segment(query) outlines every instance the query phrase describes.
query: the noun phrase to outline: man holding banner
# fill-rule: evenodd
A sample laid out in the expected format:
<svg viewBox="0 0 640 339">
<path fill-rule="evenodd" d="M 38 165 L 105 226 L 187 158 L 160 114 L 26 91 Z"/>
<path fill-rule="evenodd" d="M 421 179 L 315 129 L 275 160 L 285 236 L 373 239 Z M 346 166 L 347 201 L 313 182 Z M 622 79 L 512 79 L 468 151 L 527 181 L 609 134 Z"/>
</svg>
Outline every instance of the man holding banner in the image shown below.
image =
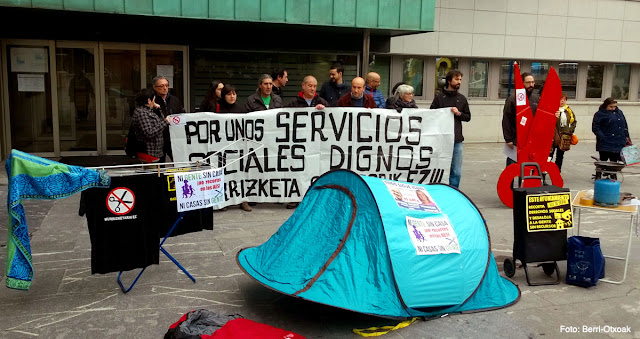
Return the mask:
<svg viewBox="0 0 640 339">
<path fill-rule="evenodd" d="M 322 110 L 326 107 L 330 106 L 328 102 L 317 94 L 316 90 L 317 88 L 317 81 L 315 77 L 310 75 L 304 77 L 302 84 L 302 90 L 286 107 L 314 107 L 318 110 Z"/>
</svg>

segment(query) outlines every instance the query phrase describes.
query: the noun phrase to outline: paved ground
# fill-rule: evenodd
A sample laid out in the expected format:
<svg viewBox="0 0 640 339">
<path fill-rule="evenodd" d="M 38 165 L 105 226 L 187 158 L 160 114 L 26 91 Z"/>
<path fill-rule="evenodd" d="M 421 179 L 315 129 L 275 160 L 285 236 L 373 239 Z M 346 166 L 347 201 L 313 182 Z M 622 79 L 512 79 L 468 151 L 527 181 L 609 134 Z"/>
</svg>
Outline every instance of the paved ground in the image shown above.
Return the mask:
<svg viewBox="0 0 640 339">
<path fill-rule="evenodd" d="M 54 202 L 30 201 L 25 203 L 32 242 L 35 271 L 34 283 L 28 292 L 4 288 L 4 281 L 0 281 L 0 338 L 87 338 L 91 337 L 146 338 L 161 338 L 171 324 L 190 309 L 204 308 L 223 314 L 240 314 L 249 319 L 298 332 L 310 338 L 356 338 L 351 329 L 394 324 L 394 321 L 358 314 L 292 298 L 264 288 L 242 273 L 235 263 L 235 254 L 240 248 L 262 244 L 293 213 L 282 205 L 260 204 L 250 213 L 235 208 L 215 213 L 214 230 L 176 237 L 169 240 L 166 247 L 197 279 L 195 285 L 161 254 L 161 265 L 150 266 L 130 294 L 122 294 L 116 282 L 116 274 L 90 275 L 90 243 L 85 219 L 76 215 L 80 195 Z M 408 327 L 388 334 L 385 338 L 491 338 L 584 337 L 583 326 L 599 327 L 602 332 L 588 335 L 597 338 L 640 338 L 640 239 L 633 237 L 632 256 L 626 281 L 620 285 L 601 283 L 589 289 L 564 284 L 534 287 L 527 286 L 523 270 L 519 268 L 513 280 L 521 287 L 522 297 L 518 303 L 508 308 L 475 314 L 451 315 L 435 320 L 418 322 Z M 464 171 L 461 188 L 479 207 L 489 226 L 494 254 L 501 270 L 503 259 L 512 252 L 512 211 L 501 204 L 495 192 L 495 185 L 504 163 L 501 144 L 465 144 Z M 625 247 L 627 224 L 624 216 L 608 213 L 584 213 L 582 223 L 585 234 L 601 237 L 605 254 L 623 255 Z M 566 154 L 564 173 L 566 187 L 574 191 L 592 188 L 594 144 L 582 142 Z M 626 168 L 622 191 L 640 194 L 640 167 Z M 607 275 L 621 278 L 623 267 L 619 262 L 607 260 Z M 0 261 L 6 256 L 6 221 L 0 225 Z M 622 328 L 630 325 L 631 333 L 604 333 L 607 325 Z M 6 199 L 6 177 L 0 177 L 0 199 Z M 574 327 L 578 334 L 561 333 L 562 326 Z M 540 269 L 534 269 L 533 279 L 545 279 Z M 567 263 L 560 262 L 563 279 Z M 135 273 L 127 272 L 124 279 L 132 279 Z M 6 211 L 1 211 L 3 219 L 7 220 Z"/>
</svg>

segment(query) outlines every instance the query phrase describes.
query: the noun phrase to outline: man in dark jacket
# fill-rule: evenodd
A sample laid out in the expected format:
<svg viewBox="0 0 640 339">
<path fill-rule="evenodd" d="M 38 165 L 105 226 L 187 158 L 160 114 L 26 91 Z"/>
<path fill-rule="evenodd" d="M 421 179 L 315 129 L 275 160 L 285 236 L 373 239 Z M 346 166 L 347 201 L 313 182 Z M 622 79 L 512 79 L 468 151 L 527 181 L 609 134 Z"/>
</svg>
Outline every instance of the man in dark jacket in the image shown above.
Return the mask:
<svg viewBox="0 0 640 339">
<path fill-rule="evenodd" d="M 288 81 L 288 74 L 286 69 L 279 67 L 274 68 L 271 75 L 273 83 L 273 87 L 272 89 L 273 93 L 279 96 L 284 100 L 282 91 Z"/>
<path fill-rule="evenodd" d="M 273 84 L 271 76 L 267 74 L 262 74 L 259 78 L 258 88 L 256 92 L 248 97 L 246 102 L 245 107 L 248 112 L 258 111 L 283 107 L 283 103 L 281 97 L 272 93 Z"/>
<path fill-rule="evenodd" d="M 351 91 L 343 96 L 338 100 L 337 107 L 354 107 L 373 108 L 377 108 L 377 106 L 374 99 L 371 95 L 364 93 L 365 80 L 360 77 L 355 77 L 352 81 Z"/>
<path fill-rule="evenodd" d="M 155 101 L 160 107 L 154 111 L 164 120 L 168 115 L 185 113 L 184 106 L 178 97 L 169 95 L 169 82 L 167 78 L 163 76 L 157 76 L 152 80 L 153 88 L 156 94 Z M 172 158 L 172 153 L 170 135 L 168 127 L 164 129 L 163 134 L 164 143 L 163 150 L 165 154 Z M 161 159 L 160 162 L 163 162 L 167 159 Z"/>
<path fill-rule="evenodd" d="M 336 63 L 331 66 L 329 71 L 330 79 L 322 85 L 319 95 L 329 103 L 333 107 L 337 106 L 338 100 L 349 91 L 349 87 L 343 80 L 343 68 L 341 64 Z"/>
<path fill-rule="evenodd" d="M 302 84 L 302 90 L 286 107 L 315 107 L 316 110 L 322 110 L 326 107 L 329 107 L 329 103 L 321 97 L 316 93 L 317 85 L 317 79 L 313 76 L 309 75 L 304 77 Z M 291 209 L 295 208 L 300 204 L 297 202 L 289 202 L 286 206 L 287 209 Z"/>
<path fill-rule="evenodd" d="M 462 80 L 463 74 L 458 70 L 450 70 L 446 76 L 447 86 L 442 91 L 435 96 L 430 108 L 433 109 L 451 107 L 451 113 L 454 114 L 454 145 L 449 178 L 449 185 L 458 188 L 462 173 L 461 169 L 462 165 L 462 143 L 464 139 L 462 132 L 462 121 L 468 122 L 472 118 L 466 97 L 458 92 Z"/>
<path fill-rule="evenodd" d="M 512 149 L 517 146 L 516 108 L 516 92 L 507 98 L 503 110 L 503 118 L 502 123 L 503 135 L 505 142 L 510 149 Z M 526 72 L 522 74 L 522 78 L 533 116 L 535 114 L 539 100 L 537 95 L 533 94 L 535 86 L 535 80 L 532 74 Z M 517 161 L 508 157 L 506 161 L 507 166 Z"/>
<path fill-rule="evenodd" d="M 303 79 L 302 86 L 302 90 L 286 107 L 314 107 L 318 110 L 322 110 L 326 107 L 329 107 L 329 103 L 321 97 L 316 93 L 317 85 L 317 81 L 315 77 L 308 75 Z"/>
</svg>

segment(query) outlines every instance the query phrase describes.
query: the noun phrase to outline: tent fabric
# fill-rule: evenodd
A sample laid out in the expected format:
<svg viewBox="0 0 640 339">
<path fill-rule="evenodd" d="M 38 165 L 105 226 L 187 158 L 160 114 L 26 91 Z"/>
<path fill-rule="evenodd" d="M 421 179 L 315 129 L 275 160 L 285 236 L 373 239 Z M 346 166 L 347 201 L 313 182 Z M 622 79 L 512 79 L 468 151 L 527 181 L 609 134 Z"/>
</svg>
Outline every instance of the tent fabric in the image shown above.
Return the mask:
<svg viewBox="0 0 640 339">
<path fill-rule="evenodd" d="M 326 173 L 314 182 L 295 212 L 268 241 L 261 245 L 239 251 L 237 257 L 238 264 L 248 275 L 263 285 L 280 292 L 319 303 L 373 315 L 396 318 L 405 318 L 490 309 L 508 306 L 518 301 L 520 292 L 516 285 L 499 275 L 495 261 L 491 253 L 488 229 L 478 209 L 465 195 L 456 189 L 445 185 L 414 185 L 424 187 L 441 209 L 440 213 L 435 213 L 399 207 L 382 179 L 360 176 L 350 171 L 339 170 Z M 447 216 L 458 239 L 461 253 L 417 255 L 408 233 L 406 217 L 425 218 Z"/>
</svg>

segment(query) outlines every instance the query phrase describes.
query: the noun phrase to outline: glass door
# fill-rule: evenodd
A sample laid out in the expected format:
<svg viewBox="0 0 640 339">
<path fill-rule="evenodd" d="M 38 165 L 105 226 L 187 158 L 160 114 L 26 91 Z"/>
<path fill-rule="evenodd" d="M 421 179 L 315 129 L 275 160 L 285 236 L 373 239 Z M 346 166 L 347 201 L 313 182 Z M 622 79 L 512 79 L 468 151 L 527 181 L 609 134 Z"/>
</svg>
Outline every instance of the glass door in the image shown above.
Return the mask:
<svg viewBox="0 0 640 339">
<path fill-rule="evenodd" d="M 184 107 L 189 111 L 189 107 L 185 103 L 185 90 L 184 85 L 185 81 L 184 74 L 184 48 L 179 46 L 174 50 L 170 50 L 171 46 L 167 46 L 147 45 L 145 49 L 146 63 L 146 74 L 145 78 L 147 87 L 151 89 L 153 85 L 152 80 L 157 76 L 165 76 L 169 82 L 169 95 L 176 97 L 182 102 Z"/>
<path fill-rule="evenodd" d="M 97 44 L 89 43 L 57 43 L 56 49 L 57 85 L 60 140 L 60 150 L 63 154 L 71 152 L 78 154 L 97 154 L 100 135 L 97 122 L 99 116 L 97 106 L 99 93 L 96 81 L 97 67 Z"/>
<path fill-rule="evenodd" d="M 131 118 L 135 108 L 135 95 L 141 90 L 141 54 L 139 45 L 121 44 L 100 44 L 103 70 L 101 82 L 103 90 L 102 101 L 103 113 L 102 122 L 104 134 L 103 139 L 104 148 L 102 153 L 123 153 L 127 133 L 131 122 Z"/>
<path fill-rule="evenodd" d="M 52 76 L 50 61 L 50 42 L 43 42 L 32 41 L 23 43 L 19 42 L 15 43 L 10 42 L 3 44 L 6 57 L 7 68 L 6 81 L 9 106 L 9 130 L 11 147 L 26 152 L 47 156 L 51 156 L 55 150 L 54 139 L 57 133 L 54 123 L 54 113 L 52 107 L 52 90 L 51 86 Z"/>
</svg>

